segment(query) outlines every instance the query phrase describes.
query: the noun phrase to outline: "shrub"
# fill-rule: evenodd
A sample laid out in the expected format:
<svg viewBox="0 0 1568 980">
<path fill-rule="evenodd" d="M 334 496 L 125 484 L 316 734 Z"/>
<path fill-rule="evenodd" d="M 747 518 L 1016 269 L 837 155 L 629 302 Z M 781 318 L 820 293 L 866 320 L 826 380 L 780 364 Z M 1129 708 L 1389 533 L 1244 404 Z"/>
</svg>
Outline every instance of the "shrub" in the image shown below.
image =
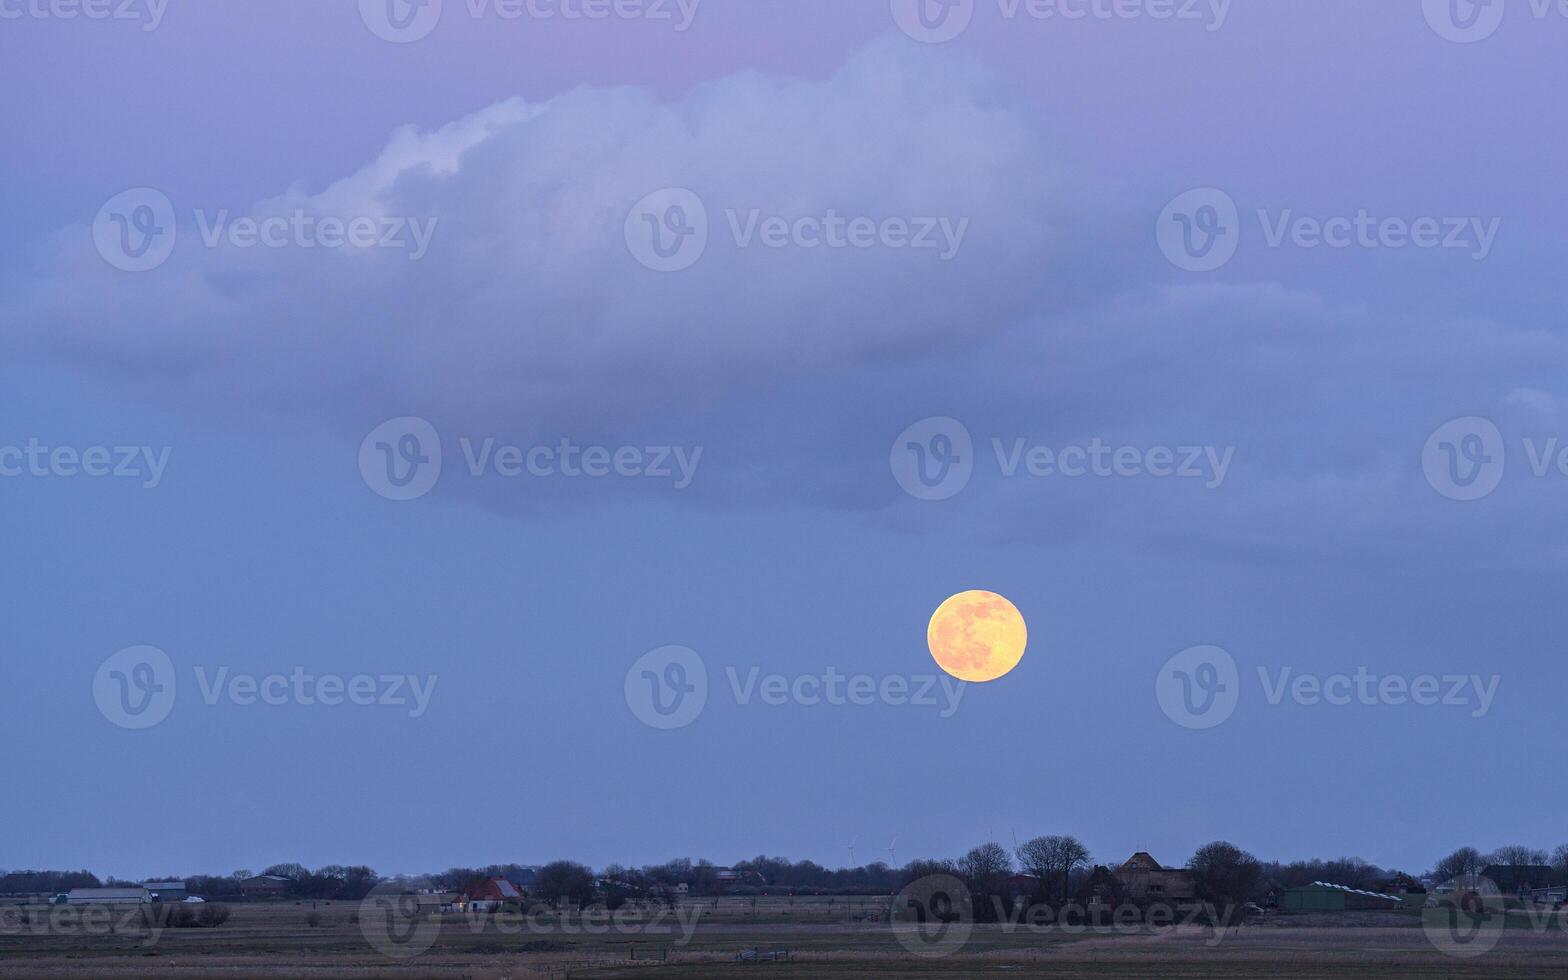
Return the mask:
<svg viewBox="0 0 1568 980">
<path fill-rule="evenodd" d="M 307 925 L 311 928 L 316 928 L 320 926 L 322 918 L 319 912 L 313 911 L 307 915 L 306 920 Z"/>
<path fill-rule="evenodd" d="M 197 916 L 200 925 L 205 928 L 214 928 L 222 925 L 227 922 L 232 912 L 227 905 L 210 903 L 201 906 Z"/>
</svg>

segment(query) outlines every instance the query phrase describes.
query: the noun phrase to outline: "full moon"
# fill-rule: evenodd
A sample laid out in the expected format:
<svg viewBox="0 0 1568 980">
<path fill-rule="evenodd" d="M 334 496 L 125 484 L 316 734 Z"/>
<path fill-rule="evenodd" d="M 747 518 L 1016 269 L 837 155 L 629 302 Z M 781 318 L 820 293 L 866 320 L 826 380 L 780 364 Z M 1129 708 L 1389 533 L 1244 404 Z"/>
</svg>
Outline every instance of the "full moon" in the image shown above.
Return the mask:
<svg viewBox="0 0 1568 980">
<path fill-rule="evenodd" d="M 975 590 L 957 594 L 944 601 L 933 614 L 928 626 L 928 645 L 935 662 L 951 676 L 968 682 L 989 682 L 1004 676 L 1016 667 L 1024 654 L 1027 638 L 1025 621 L 1016 607 L 1005 598 L 992 592 Z"/>
</svg>

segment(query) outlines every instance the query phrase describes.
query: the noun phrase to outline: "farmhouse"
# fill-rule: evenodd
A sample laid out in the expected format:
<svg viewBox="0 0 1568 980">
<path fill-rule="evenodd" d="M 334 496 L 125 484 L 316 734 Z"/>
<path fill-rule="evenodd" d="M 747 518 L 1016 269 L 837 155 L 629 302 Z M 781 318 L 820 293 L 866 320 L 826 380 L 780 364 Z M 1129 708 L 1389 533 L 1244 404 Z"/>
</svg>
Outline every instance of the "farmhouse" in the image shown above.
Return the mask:
<svg viewBox="0 0 1568 980">
<path fill-rule="evenodd" d="M 1194 900 L 1197 896 L 1196 880 L 1191 872 L 1184 869 L 1163 868 L 1148 852 L 1138 852 L 1113 872 L 1115 877 L 1124 890 L 1127 898 L 1135 902 L 1174 901 Z"/>
<path fill-rule="evenodd" d="M 151 902 L 151 894 L 144 886 L 127 888 L 86 888 L 72 889 L 67 895 L 66 902 L 70 905 L 124 905 L 147 904 Z"/>
<path fill-rule="evenodd" d="M 1286 889 L 1279 896 L 1279 909 L 1286 911 L 1330 911 L 1395 910 L 1403 907 L 1406 903 L 1400 897 L 1355 889 L 1342 885 L 1317 881 L 1309 885 Z"/>
<path fill-rule="evenodd" d="M 483 879 L 475 879 L 466 886 L 453 903 L 454 908 L 459 911 L 488 912 L 498 911 L 506 904 L 518 905 L 524 901 L 524 894 L 505 877 Z"/>
<path fill-rule="evenodd" d="M 280 897 L 286 894 L 293 883 L 291 879 L 275 875 L 260 875 L 243 880 L 239 886 L 242 895 L 253 898 Z"/>
</svg>

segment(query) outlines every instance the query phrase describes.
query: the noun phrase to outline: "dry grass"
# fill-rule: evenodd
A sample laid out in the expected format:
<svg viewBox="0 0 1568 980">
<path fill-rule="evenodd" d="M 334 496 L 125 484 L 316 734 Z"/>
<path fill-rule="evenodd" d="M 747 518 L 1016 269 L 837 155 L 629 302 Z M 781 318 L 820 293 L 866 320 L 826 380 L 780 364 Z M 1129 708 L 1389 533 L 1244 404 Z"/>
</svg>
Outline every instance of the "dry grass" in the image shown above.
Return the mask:
<svg viewBox="0 0 1568 980">
<path fill-rule="evenodd" d="M 1269 919 L 1220 936 L 1196 927 L 1127 934 L 981 926 L 958 955 L 923 960 L 902 949 L 883 920 L 886 899 L 798 899 L 732 900 L 685 910 L 696 931 L 684 945 L 679 922 L 666 919 L 663 935 L 638 934 L 642 926 L 591 934 L 539 918 L 445 916 L 432 949 L 408 962 L 393 961 L 368 944 L 355 920 L 358 907 L 353 903 L 318 906 L 319 926 L 312 928 L 310 905 L 238 905 L 230 922 L 219 929 L 171 930 L 154 937 L 138 926 L 117 925 L 112 935 L 101 925 L 91 933 L 10 922 L 0 929 L 0 976 L 33 978 L 98 977 L 253 978 L 469 978 L 491 980 L 555 977 L 731 977 L 742 976 L 852 978 L 904 976 L 953 977 L 1239 978 L 1510 977 L 1568 977 L 1568 932 L 1510 929 L 1498 949 L 1472 962 L 1445 957 L 1428 944 L 1415 915 Z M 790 963 L 737 963 L 738 950 L 789 948 Z M 633 944 L 643 956 L 667 955 L 666 960 L 632 960 Z"/>
</svg>

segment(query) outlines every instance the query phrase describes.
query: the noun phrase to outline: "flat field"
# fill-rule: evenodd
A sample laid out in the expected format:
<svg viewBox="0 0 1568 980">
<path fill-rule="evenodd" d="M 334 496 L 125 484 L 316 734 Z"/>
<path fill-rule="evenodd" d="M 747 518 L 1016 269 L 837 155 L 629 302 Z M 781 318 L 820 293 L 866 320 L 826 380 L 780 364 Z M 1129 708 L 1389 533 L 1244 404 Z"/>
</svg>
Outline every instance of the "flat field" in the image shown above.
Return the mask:
<svg viewBox="0 0 1568 980">
<path fill-rule="evenodd" d="M 1221 932 L 1202 925 L 1091 930 L 1058 926 L 976 925 L 960 949 L 924 949 L 903 925 L 904 939 L 935 957 L 911 953 L 887 919 L 887 899 L 734 899 L 686 904 L 672 913 L 560 920 L 552 916 L 433 914 L 419 918 L 394 941 L 384 939 L 358 903 L 235 903 L 230 920 L 219 928 L 151 930 L 134 909 L 106 909 L 80 920 L 78 910 L 6 909 L 0 919 L 0 978 L 48 978 L 385 978 L 389 980 L 602 977 L 896 977 L 1293 978 L 1458 977 L 1561 978 L 1568 975 L 1568 931 L 1560 920 L 1511 922 L 1485 954 L 1463 959 L 1438 950 L 1415 912 L 1270 915 Z"/>
</svg>

